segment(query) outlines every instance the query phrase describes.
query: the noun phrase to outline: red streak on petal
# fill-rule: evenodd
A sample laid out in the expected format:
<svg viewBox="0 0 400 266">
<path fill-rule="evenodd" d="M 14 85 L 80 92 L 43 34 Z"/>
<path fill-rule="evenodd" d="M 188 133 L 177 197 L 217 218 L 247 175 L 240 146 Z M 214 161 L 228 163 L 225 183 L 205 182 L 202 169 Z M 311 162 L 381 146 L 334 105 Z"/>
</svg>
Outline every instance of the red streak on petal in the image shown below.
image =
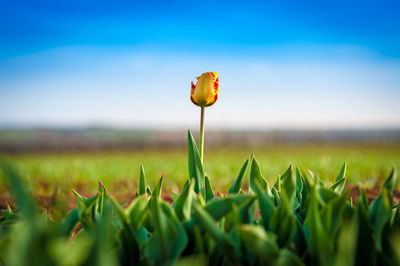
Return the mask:
<svg viewBox="0 0 400 266">
<path fill-rule="evenodd" d="M 193 82 L 191 82 L 191 94 L 193 94 L 196 86 L 195 86 Z"/>
<path fill-rule="evenodd" d="M 214 103 L 217 101 L 218 97 L 218 93 L 217 93 L 214 98 L 213 104 Z"/>
</svg>

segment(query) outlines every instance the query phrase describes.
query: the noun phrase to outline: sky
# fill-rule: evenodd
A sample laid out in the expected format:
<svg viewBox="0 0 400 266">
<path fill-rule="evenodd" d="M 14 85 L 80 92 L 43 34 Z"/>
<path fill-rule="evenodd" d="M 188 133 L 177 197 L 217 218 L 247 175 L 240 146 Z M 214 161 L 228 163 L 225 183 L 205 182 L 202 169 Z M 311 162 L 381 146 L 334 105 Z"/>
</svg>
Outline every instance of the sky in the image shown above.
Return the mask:
<svg viewBox="0 0 400 266">
<path fill-rule="evenodd" d="M 189 99 L 191 81 L 203 72 L 216 71 L 220 76 L 220 95 L 217 103 L 206 110 L 206 127 L 215 128 L 263 129 L 308 128 L 318 129 L 335 128 L 400 128 L 400 5 L 398 1 L 220 1 L 38 1 L 2 1 L 0 7 L 0 127 L 16 126 L 29 127 L 69 127 L 102 126 L 140 128 L 185 128 L 198 126 L 200 109 L 192 104 Z"/>
</svg>

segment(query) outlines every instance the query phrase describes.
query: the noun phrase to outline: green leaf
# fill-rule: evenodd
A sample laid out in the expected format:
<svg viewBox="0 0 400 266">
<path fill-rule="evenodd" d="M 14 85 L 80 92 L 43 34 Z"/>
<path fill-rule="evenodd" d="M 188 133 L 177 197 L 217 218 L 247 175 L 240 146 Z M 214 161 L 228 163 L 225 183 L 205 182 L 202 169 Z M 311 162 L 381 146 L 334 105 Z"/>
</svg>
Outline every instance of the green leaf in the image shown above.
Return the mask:
<svg viewBox="0 0 400 266">
<path fill-rule="evenodd" d="M 234 195 L 236 196 L 232 196 L 225 198 L 221 198 L 215 199 L 207 203 L 205 207 L 205 209 L 213 218 L 214 219 L 218 221 L 224 216 L 231 211 L 232 207 L 233 204 L 237 204 L 239 208 L 241 204 L 246 202 L 246 200 L 254 200 L 254 196 L 244 195 Z"/>
<path fill-rule="evenodd" d="M 58 224 L 57 225 L 58 231 L 64 236 L 69 236 L 77 224 L 79 220 L 79 213 L 77 209 L 72 209 L 74 210 L 69 211 L 63 221 Z"/>
<path fill-rule="evenodd" d="M 263 193 L 261 189 L 257 183 L 254 184 L 255 193 L 256 193 L 259 204 L 260 212 L 263 219 L 263 222 L 264 226 L 267 230 L 270 228 L 269 223 L 273 213 L 274 213 L 275 209 L 275 207 L 273 201 Z"/>
<path fill-rule="evenodd" d="M 139 189 L 139 195 L 142 195 L 146 193 L 146 188 L 145 173 L 143 165 L 142 164 L 140 168 L 140 172 Z"/>
<path fill-rule="evenodd" d="M 184 227 L 181 223 L 178 218 L 172 210 L 171 207 L 164 202 L 162 202 L 161 207 L 168 220 L 168 225 L 167 236 L 169 240 L 170 246 L 170 258 L 177 258 L 184 250 L 188 243 L 188 237 Z"/>
<path fill-rule="evenodd" d="M 341 194 L 344 188 L 346 180 L 346 173 L 347 165 L 348 164 L 344 163 L 337 177 L 336 177 L 334 186 L 336 187 L 332 188 L 338 193 Z"/>
<path fill-rule="evenodd" d="M 296 197 L 300 200 L 302 199 L 303 185 L 303 178 L 300 171 L 297 167 L 296 169 Z"/>
<path fill-rule="evenodd" d="M 318 190 L 319 193 L 317 194 L 319 202 L 323 205 L 339 197 L 339 195 L 335 192 L 332 190 L 322 187 L 321 186 Z"/>
<path fill-rule="evenodd" d="M 249 163 L 249 159 L 247 159 L 242 166 L 238 175 L 234 182 L 229 189 L 229 194 L 235 194 L 239 193 L 244 177 L 245 174 Z"/>
<path fill-rule="evenodd" d="M 22 181 L 22 179 L 18 172 L 16 167 L 7 161 L 5 160 L 0 160 L 0 172 L 2 172 L 7 185 L 10 187 L 10 191 L 13 193 L 17 204 L 21 209 L 21 211 L 26 219 L 33 219 L 36 215 L 36 209 L 33 203 L 35 202 L 33 198 L 26 188 Z"/>
<path fill-rule="evenodd" d="M 281 176 L 278 175 L 277 179 L 272 189 L 276 189 L 277 192 L 280 192 L 281 190 Z"/>
<path fill-rule="evenodd" d="M 320 186 L 324 187 L 324 182 L 320 179 L 318 178 L 317 174 L 312 171 L 309 168 L 308 171 L 313 179 L 314 184 L 318 184 Z"/>
<path fill-rule="evenodd" d="M 225 256 L 225 259 L 231 263 L 236 265 L 237 261 L 233 242 L 227 234 L 220 230 L 216 224 L 216 221 L 197 203 L 193 203 L 193 209 L 197 219 L 201 222 L 200 223 L 204 229 L 212 238 L 215 242 L 217 246 Z"/>
<path fill-rule="evenodd" d="M 400 229 L 400 200 L 398 204 L 399 205 L 397 205 L 395 214 L 393 218 L 392 225 L 395 228 Z"/>
<path fill-rule="evenodd" d="M 292 174 L 293 170 L 293 166 L 291 164 L 286 171 L 282 174 L 280 178 L 282 184 L 285 180 L 285 179 L 290 178 Z"/>
<path fill-rule="evenodd" d="M 321 220 L 327 233 L 331 238 L 335 238 L 340 228 L 345 217 L 345 213 L 344 213 L 346 205 L 346 201 L 349 195 L 349 191 L 344 194 L 333 199 L 322 208 L 321 213 Z"/>
<path fill-rule="evenodd" d="M 392 170 L 389 176 L 386 180 L 382 187 L 385 187 L 391 193 L 392 193 L 396 184 L 397 175 L 396 174 L 396 169 L 394 168 L 392 168 Z"/>
<path fill-rule="evenodd" d="M 383 230 L 386 224 L 390 222 L 392 216 L 392 212 L 391 201 L 390 193 L 386 186 L 384 186 L 379 196 L 371 203 L 371 207 L 369 209 L 369 218 L 373 226 L 374 230 L 374 234 L 376 238 L 378 251 L 382 252 L 382 238 Z"/>
<path fill-rule="evenodd" d="M 304 224 L 304 230 L 307 244 L 309 248 L 310 253 L 313 264 L 326 265 L 333 262 L 334 256 L 334 250 L 332 241 L 329 239 L 328 235 L 324 229 L 318 204 L 316 186 L 310 186 L 310 194 L 309 203 L 307 209 L 307 215 Z"/>
<path fill-rule="evenodd" d="M 152 217 L 152 222 L 154 229 L 154 233 L 150 239 L 145 251 L 148 258 L 152 260 L 156 264 L 163 262 L 167 262 L 169 259 L 168 244 L 169 240 L 167 237 L 168 224 L 168 220 L 163 213 L 161 209 L 159 197 L 154 193 L 153 193 L 150 200 L 151 204 L 149 204 Z"/>
<path fill-rule="evenodd" d="M 110 198 L 111 203 L 116 213 L 122 224 L 122 230 L 120 231 L 121 237 L 121 249 L 120 256 L 123 261 L 125 265 L 134 265 L 140 262 L 140 251 L 139 244 L 136 239 L 134 233 L 130 224 L 129 217 L 115 199 Z"/>
<path fill-rule="evenodd" d="M 177 199 L 178 199 L 179 195 L 179 194 L 174 191 L 172 191 L 172 195 L 173 201 L 172 206 L 174 206 Z"/>
<path fill-rule="evenodd" d="M 360 199 L 359 199 L 361 203 L 365 206 L 365 209 L 368 209 L 368 205 L 369 205 L 365 190 L 362 186 L 360 189 Z"/>
<path fill-rule="evenodd" d="M 130 204 L 126 210 L 126 212 L 130 222 L 132 230 L 136 233 L 141 228 L 143 224 L 146 220 L 148 216 L 148 200 L 145 195 L 142 195 L 137 198 Z"/>
<path fill-rule="evenodd" d="M 242 250 L 241 252 L 241 247 L 239 231 L 239 227 L 241 223 L 240 213 L 236 204 L 233 204 L 232 207 L 232 211 L 230 215 L 231 216 L 226 216 L 231 219 L 232 224 L 232 228 L 230 231 L 230 236 L 233 241 L 235 248 L 235 252 L 238 257 L 243 257 Z"/>
<path fill-rule="evenodd" d="M 343 178 L 337 181 L 332 185 L 328 188 L 334 191 L 339 194 L 341 194 L 343 190 L 346 180 L 347 179 Z"/>
<path fill-rule="evenodd" d="M 128 217 L 124 210 L 120 205 L 115 199 L 111 197 L 110 200 L 113 207 L 117 215 L 121 221 L 124 225 L 128 225 L 129 223 Z"/>
<path fill-rule="evenodd" d="M 279 248 L 276 242 L 276 236 L 273 234 L 265 231 L 264 228 L 258 225 L 249 225 L 243 225 L 239 228 L 240 238 L 248 249 L 259 259 L 262 265 L 274 265 L 279 255 Z"/>
<path fill-rule="evenodd" d="M 106 193 L 105 187 L 103 186 L 101 182 L 99 182 L 99 192 L 100 192 L 97 198 L 96 209 L 97 213 L 102 214 L 103 210 L 104 202 L 105 201 L 107 196 Z"/>
<path fill-rule="evenodd" d="M 163 181 L 163 176 L 161 176 L 158 182 L 153 191 L 152 195 L 154 195 L 158 198 L 162 197 L 161 196 L 162 187 Z"/>
<path fill-rule="evenodd" d="M 272 199 L 273 197 L 276 206 L 280 205 L 281 199 L 280 194 L 274 186 L 272 189 L 272 193 L 271 194 L 273 195 Z"/>
<path fill-rule="evenodd" d="M 149 196 L 152 195 L 152 192 L 149 185 L 146 187 L 146 192 Z"/>
<path fill-rule="evenodd" d="M 196 193 L 200 193 L 204 199 L 206 197 L 205 184 L 205 180 L 203 166 L 201 161 L 200 158 L 199 152 L 195 141 L 190 131 L 188 131 L 188 170 L 189 178 L 195 180 L 195 187 L 194 189 Z"/>
<path fill-rule="evenodd" d="M 187 256 L 182 258 L 175 262 L 174 262 L 173 266 L 189 266 L 187 265 L 194 266 L 205 266 L 209 265 L 207 257 L 203 255 L 196 255 L 194 256 Z"/>
<path fill-rule="evenodd" d="M 258 184 L 262 190 L 266 192 L 268 196 L 272 198 L 273 197 L 272 195 L 268 184 L 261 174 L 260 168 L 254 156 L 254 154 L 252 154 L 250 161 L 250 175 L 249 186 L 251 191 L 254 192 L 255 190 L 255 183 L 259 183 Z"/>
<path fill-rule="evenodd" d="M 296 195 L 296 177 L 294 174 L 292 165 L 289 166 L 289 167 L 282 176 L 281 179 L 282 187 L 282 191 L 284 191 L 287 196 L 288 200 L 289 206 L 294 207 L 295 202 L 294 199 Z"/>
<path fill-rule="evenodd" d="M 296 233 L 297 228 L 295 218 L 291 213 L 289 205 L 288 198 L 285 191 L 282 191 L 281 203 L 275 210 L 272 214 L 270 219 L 269 228 L 272 232 L 276 233 L 278 237 L 278 242 L 279 246 L 284 247 L 289 245 L 294 237 Z"/>
<path fill-rule="evenodd" d="M 358 223 L 358 231 L 357 244 L 358 242 L 356 253 L 356 260 L 355 265 L 377 265 L 377 251 L 375 247 L 375 241 L 373 238 L 373 228 L 369 220 L 367 207 L 362 201 L 358 201 L 355 208 L 356 212 L 355 213 Z"/>
<path fill-rule="evenodd" d="M 298 256 L 293 252 L 287 249 L 282 249 L 279 254 L 278 261 L 277 259 L 276 265 L 279 266 L 300 266 L 304 265 L 304 264 Z"/>
<path fill-rule="evenodd" d="M 350 266 L 355 265 L 354 263 L 356 259 L 357 238 L 358 236 L 358 227 L 356 215 L 353 215 L 352 219 L 347 219 L 342 226 L 338 238 L 338 248 L 337 253 L 335 257 L 335 265 L 339 266 L 346 265 Z"/>
<path fill-rule="evenodd" d="M 67 239 L 60 238 L 56 239 L 50 239 L 47 244 L 47 251 L 49 255 L 53 260 L 52 265 L 85 265 L 88 261 L 90 255 L 93 248 L 93 239 L 89 238 L 82 239 L 78 241 L 74 241 L 71 243 Z M 30 265 L 35 265 L 31 260 Z M 43 254 L 39 254 L 44 257 Z M 42 258 L 42 264 L 44 261 Z"/>
<path fill-rule="evenodd" d="M 193 196 L 192 195 L 194 184 L 193 182 L 188 185 L 183 187 L 185 188 L 184 189 L 175 202 L 173 207 L 178 217 L 181 221 L 185 221 L 189 219 L 190 219 L 191 213 L 191 209 Z"/>
<path fill-rule="evenodd" d="M 214 199 L 214 193 L 209 180 L 208 176 L 206 174 L 205 178 L 205 182 L 206 196 L 206 201 L 210 201 L 210 200 Z"/>
</svg>

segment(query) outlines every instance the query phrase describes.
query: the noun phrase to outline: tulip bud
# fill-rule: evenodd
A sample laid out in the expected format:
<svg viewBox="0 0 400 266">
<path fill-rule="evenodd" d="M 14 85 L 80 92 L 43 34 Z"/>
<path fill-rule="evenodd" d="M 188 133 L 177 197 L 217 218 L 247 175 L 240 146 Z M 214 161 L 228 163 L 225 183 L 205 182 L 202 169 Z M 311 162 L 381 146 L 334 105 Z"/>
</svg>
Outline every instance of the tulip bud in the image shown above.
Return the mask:
<svg viewBox="0 0 400 266">
<path fill-rule="evenodd" d="M 218 73 L 214 72 L 205 72 L 200 77 L 196 77 L 197 81 L 197 85 L 191 82 L 191 101 L 196 105 L 201 107 L 205 107 L 213 105 L 217 101 L 218 97 L 219 89 L 219 77 Z"/>
</svg>

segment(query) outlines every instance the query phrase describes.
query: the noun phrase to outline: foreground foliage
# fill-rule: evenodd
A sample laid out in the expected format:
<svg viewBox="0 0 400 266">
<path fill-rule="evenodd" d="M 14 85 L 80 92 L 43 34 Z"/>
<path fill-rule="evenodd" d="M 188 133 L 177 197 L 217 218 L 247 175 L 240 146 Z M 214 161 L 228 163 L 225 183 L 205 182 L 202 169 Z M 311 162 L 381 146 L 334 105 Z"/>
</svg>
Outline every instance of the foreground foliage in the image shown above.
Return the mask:
<svg viewBox="0 0 400 266">
<path fill-rule="evenodd" d="M 16 171 L 9 163 L 1 162 L 1 168 L 4 176 L 14 194 L 18 209 L 3 210 L 0 220 L 0 264 L 13 265 L 233 265 L 400 265 L 400 207 L 393 204 L 392 195 L 397 180 L 394 169 L 382 186 L 380 194 L 373 202 L 369 203 L 362 189 L 359 200 L 349 200 L 348 190 L 344 192 L 346 165 L 342 167 L 333 185 L 327 186 L 311 171 L 304 173 L 290 166 L 276 181 L 271 188 L 262 175 L 257 161 L 253 156 L 243 164 L 227 195 L 216 196 L 201 163 L 197 147 L 193 138 L 189 132 L 188 137 L 188 179 L 183 186 L 180 194 L 173 194 L 173 204 L 166 203 L 161 197 L 163 181 L 162 177 L 153 189 L 146 185 L 145 171 L 141 168 L 139 188 L 133 201 L 125 209 L 108 194 L 100 182 L 98 194 L 90 198 L 86 198 L 76 193 L 77 207 L 69 212 L 62 222 L 54 223 L 43 213 L 39 212 L 30 193 L 26 189 Z M 249 188 L 242 191 L 242 183 L 249 169 Z"/>
</svg>

